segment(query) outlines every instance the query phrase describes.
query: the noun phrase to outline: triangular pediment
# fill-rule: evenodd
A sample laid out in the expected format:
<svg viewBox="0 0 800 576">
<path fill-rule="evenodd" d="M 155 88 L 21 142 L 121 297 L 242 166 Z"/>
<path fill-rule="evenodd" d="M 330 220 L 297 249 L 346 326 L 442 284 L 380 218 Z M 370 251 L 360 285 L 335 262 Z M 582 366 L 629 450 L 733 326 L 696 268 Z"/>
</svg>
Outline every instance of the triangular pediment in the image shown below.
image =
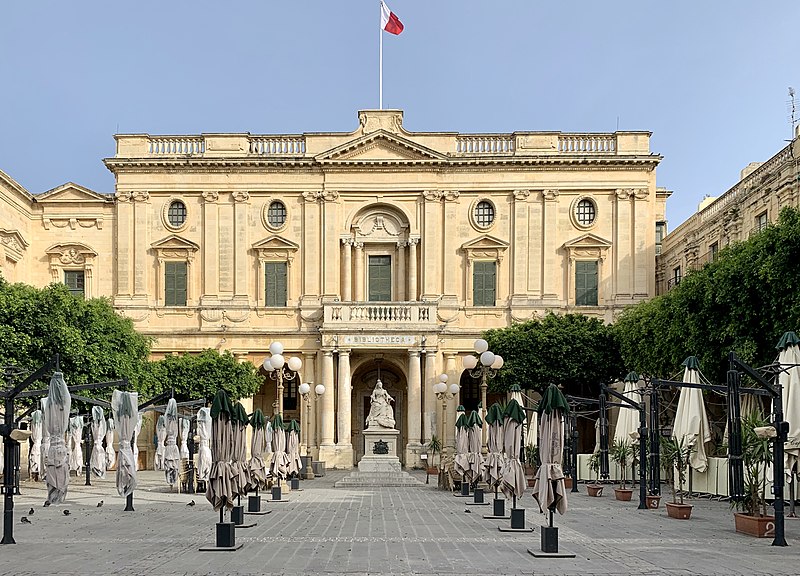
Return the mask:
<svg viewBox="0 0 800 576">
<path fill-rule="evenodd" d="M 447 160 L 446 156 L 436 151 L 401 136 L 382 130 L 377 131 L 345 143 L 316 156 L 316 160 L 320 162 L 426 162 L 443 162 Z"/>
<path fill-rule="evenodd" d="M 0 192 L 6 192 L 4 191 L 12 192 L 25 200 L 28 206 L 33 197 L 26 189 L 7 174 L 0 169 Z"/>
<path fill-rule="evenodd" d="M 72 182 L 68 182 L 36 196 L 37 203 L 77 203 L 96 202 L 109 203 L 113 202 L 113 196 L 109 195 L 100 194 Z"/>
<path fill-rule="evenodd" d="M 564 244 L 564 248 L 570 249 L 579 248 L 609 248 L 612 246 L 611 242 L 593 234 L 588 233 L 569 241 Z"/>
<path fill-rule="evenodd" d="M 263 239 L 253 244 L 252 248 L 256 250 L 288 251 L 296 251 L 299 249 L 299 245 L 276 235 L 274 235 Z"/>
<path fill-rule="evenodd" d="M 467 251 L 496 250 L 504 250 L 510 247 L 508 243 L 489 235 L 485 235 L 469 241 L 460 246 L 462 250 Z"/>
<path fill-rule="evenodd" d="M 156 250 L 182 250 L 195 251 L 199 250 L 199 245 L 176 235 L 171 235 L 163 239 L 155 242 L 151 244 L 151 247 Z"/>
</svg>

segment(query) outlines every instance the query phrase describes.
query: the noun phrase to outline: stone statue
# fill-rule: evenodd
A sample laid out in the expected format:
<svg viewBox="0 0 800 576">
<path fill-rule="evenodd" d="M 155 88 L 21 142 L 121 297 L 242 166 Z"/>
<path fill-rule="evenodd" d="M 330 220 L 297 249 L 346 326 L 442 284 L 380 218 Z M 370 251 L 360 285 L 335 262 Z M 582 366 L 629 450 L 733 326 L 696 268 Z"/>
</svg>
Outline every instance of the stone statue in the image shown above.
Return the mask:
<svg viewBox="0 0 800 576">
<path fill-rule="evenodd" d="M 380 428 L 395 429 L 395 422 L 393 409 L 390 403 L 394 400 L 383 387 L 382 382 L 378 379 L 375 387 L 371 395 L 371 406 L 369 414 L 366 420 L 367 428 Z"/>
</svg>

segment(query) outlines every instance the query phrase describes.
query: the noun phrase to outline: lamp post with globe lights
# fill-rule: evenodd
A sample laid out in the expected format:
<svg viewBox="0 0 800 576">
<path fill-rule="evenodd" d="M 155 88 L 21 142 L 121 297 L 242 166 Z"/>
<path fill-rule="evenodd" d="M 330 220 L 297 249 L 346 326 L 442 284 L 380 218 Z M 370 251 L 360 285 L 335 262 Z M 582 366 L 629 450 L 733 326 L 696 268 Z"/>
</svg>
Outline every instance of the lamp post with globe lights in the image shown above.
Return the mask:
<svg viewBox="0 0 800 576">
<path fill-rule="evenodd" d="M 480 379 L 481 401 L 481 413 L 483 422 L 482 431 L 482 453 L 487 454 L 487 426 L 485 420 L 487 408 L 487 401 L 488 379 L 494 377 L 499 369 L 504 365 L 504 361 L 501 356 L 490 351 L 487 341 L 483 339 L 477 339 L 474 343 L 474 349 L 475 355 L 470 355 L 464 356 L 462 361 L 463 367 L 473 379 Z"/>
<path fill-rule="evenodd" d="M 442 404 L 442 430 L 441 434 L 442 444 L 440 455 L 441 464 L 439 468 L 439 487 L 443 488 L 445 483 L 444 479 L 449 462 L 449 458 L 447 450 L 447 404 L 449 400 L 454 398 L 458 393 L 460 388 L 458 384 L 454 383 L 447 385 L 448 375 L 443 373 L 439 377 L 439 381 L 433 385 L 433 391 Z"/>
<path fill-rule="evenodd" d="M 271 356 L 264 360 L 263 366 L 269 377 L 277 382 L 277 393 L 276 400 L 273 404 L 274 410 L 274 414 L 279 414 L 283 415 L 283 398 L 284 382 L 293 380 L 297 378 L 302 367 L 302 360 L 298 357 L 290 357 L 287 361 L 283 354 L 284 348 L 282 343 L 278 342 L 272 342 L 269 347 Z"/>
<path fill-rule="evenodd" d="M 311 390 L 311 385 L 305 382 L 300 384 L 298 391 L 305 402 L 306 408 L 305 438 L 307 465 L 304 474 L 305 479 L 314 479 L 314 474 L 311 462 L 312 460 L 309 448 L 311 439 L 310 434 L 311 404 L 311 400 L 310 396 Z M 317 384 L 314 388 L 314 398 L 317 399 L 325 393 L 325 386 L 322 384 Z"/>
</svg>

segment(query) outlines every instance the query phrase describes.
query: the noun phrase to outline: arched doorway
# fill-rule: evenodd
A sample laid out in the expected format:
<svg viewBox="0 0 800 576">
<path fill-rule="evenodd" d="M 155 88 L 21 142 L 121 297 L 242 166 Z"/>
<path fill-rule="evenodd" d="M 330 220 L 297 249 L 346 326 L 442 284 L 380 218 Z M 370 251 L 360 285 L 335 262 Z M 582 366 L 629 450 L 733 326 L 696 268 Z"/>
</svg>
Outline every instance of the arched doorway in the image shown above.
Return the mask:
<svg viewBox="0 0 800 576">
<path fill-rule="evenodd" d="M 394 410 L 395 426 L 400 432 L 398 440 L 398 456 L 401 460 L 401 464 L 405 465 L 405 447 L 407 443 L 406 410 L 406 398 L 407 382 L 404 375 L 399 366 L 390 361 L 377 359 L 368 361 L 356 369 L 352 378 L 352 419 L 351 424 L 354 459 L 355 466 L 364 454 L 364 438 L 362 432 L 365 427 L 365 422 L 370 410 L 370 397 L 375 385 L 379 377 L 384 387 L 393 399 L 392 405 Z"/>
</svg>

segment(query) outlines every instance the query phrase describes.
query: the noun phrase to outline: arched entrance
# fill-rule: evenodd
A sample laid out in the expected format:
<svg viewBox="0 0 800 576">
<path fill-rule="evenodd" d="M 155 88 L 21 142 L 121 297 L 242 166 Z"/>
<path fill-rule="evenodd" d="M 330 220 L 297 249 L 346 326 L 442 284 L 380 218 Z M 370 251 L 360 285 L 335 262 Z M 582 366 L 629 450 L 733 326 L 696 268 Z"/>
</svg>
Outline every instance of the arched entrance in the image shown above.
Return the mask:
<svg viewBox="0 0 800 576">
<path fill-rule="evenodd" d="M 383 386 L 394 400 L 392 404 L 394 410 L 395 426 L 400 432 L 398 440 L 398 457 L 405 466 L 405 447 L 407 443 L 406 408 L 406 398 L 407 382 L 403 373 L 398 365 L 385 359 L 374 359 L 366 362 L 355 370 L 352 379 L 352 420 L 351 424 L 354 459 L 354 466 L 358 463 L 365 451 L 363 431 L 370 408 L 370 398 L 378 377 L 382 382 Z"/>
</svg>

